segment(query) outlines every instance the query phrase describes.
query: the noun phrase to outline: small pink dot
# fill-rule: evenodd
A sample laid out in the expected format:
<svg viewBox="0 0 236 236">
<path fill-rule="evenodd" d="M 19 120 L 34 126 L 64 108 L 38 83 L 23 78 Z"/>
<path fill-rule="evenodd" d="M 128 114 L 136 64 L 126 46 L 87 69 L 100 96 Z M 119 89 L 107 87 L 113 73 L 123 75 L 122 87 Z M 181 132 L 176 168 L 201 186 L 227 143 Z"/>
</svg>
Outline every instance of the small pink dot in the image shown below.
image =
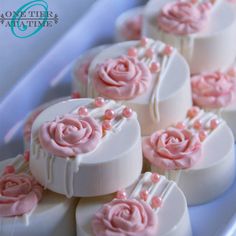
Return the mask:
<svg viewBox="0 0 236 236">
<path fill-rule="evenodd" d="M 156 209 L 157 208 L 161 207 L 162 203 L 162 199 L 160 197 L 154 196 L 151 201 L 152 205 L 152 207 Z"/>
<path fill-rule="evenodd" d="M 178 129 L 185 129 L 186 127 L 185 123 L 183 122 L 178 122 L 175 127 Z"/>
<path fill-rule="evenodd" d="M 200 120 L 196 120 L 193 125 L 194 128 L 198 130 L 202 129 L 202 124 Z"/>
<path fill-rule="evenodd" d="M 173 47 L 169 45 L 166 45 L 163 51 L 163 54 L 168 56 L 172 54 L 173 51 Z"/>
<path fill-rule="evenodd" d="M 132 116 L 133 112 L 133 110 L 131 108 L 125 107 L 122 112 L 122 115 L 127 118 L 130 118 Z"/>
<path fill-rule="evenodd" d="M 15 167 L 12 165 L 7 165 L 4 169 L 4 174 L 8 174 L 15 173 Z"/>
<path fill-rule="evenodd" d="M 152 62 L 151 67 L 150 65 L 150 69 L 151 73 L 156 73 L 160 71 L 160 64 L 157 62 Z"/>
<path fill-rule="evenodd" d="M 88 109 L 86 107 L 82 106 L 81 106 L 78 111 L 78 114 L 81 116 L 87 116 L 88 114 Z"/>
<path fill-rule="evenodd" d="M 196 4 L 198 0 L 191 0 L 192 5 L 193 4 Z"/>
<path fill-rule="evenodd" d="M 102 107 L 105 103 L 105 99 L 102 97 L 97 97 L 96 99 L 95 97 L 94 105 L 97 107 Z"/>
<path fill-rule="evenodd" d="M 148 42 L 148 38 L 146 37 L 142 37 L 140 41 L 141 46 L 145 47 L 146 46 Z"/>
<path fill-rule="evenodd" d="M 160 178 L 160 176 L 156 173 L 152 173 L 151 178 L 152 183 L 155 183 L 159 182 Z"/>
<path fill-rule="evenodd" d="M 187 113 L 187 115 L 189 118 L 193 118 L 197 116 L 200 110 L 198 107 L 194 106 L 195 107 L 190 108 Z"/>
<path fill-rule="evenodd" d="M 24 158 L 25 162 L 29 162 L 30 156 L 30 152 L 29 151 L 25 151 L 24 156 Z"/>
<path fill-rule="evenodd" d="M 153 49 L 149 48 L 148 48 L 145 53 L 145 56 L 149 58 L 152 58 L 154 54 L 154 53 Z"/>
<path fill-rule="evenodd" d="M 119 199 L 126 199 L 127 197 L 127 196 L 126 192 L 122 190 L 123 191 L 118 191 L 116 194 L 116 198 Z"/>
<path fill-rule="evenodd" d="M 73 99 L 77 99 L 82 97 L 81 96 L 79 92 L 73 92 L 71 95 L 72 100 Z"/>
<path fill-rule="evenodd" d="M 106 120 L 110 120 L 114 118 L 115 118 L 115 114 L 114 110 L 110 109 L 107 109 L 105 112 L 104 117 Z"/>
<path fill-rule="evenodd" d="M 219 124 L 219 120 L 217 119 L 212 119 L 210 122 L 210 126 L 212 130 L 216 129 L 217 128 Z"/>
<path fill-rule="evenodd" d="M 147 201 L 148 195 L 148 191 L 146 190 L 142 190 L 140 193 L 140 198 L 145 201 Z"/>
<path fill-rule="evenodd" d="M 132 57 L 136 57 L 137 55 L 137 49 L 133 47 L 132 47 L 128 49 L 128 56 Z"/>
<path fill-rule="evenodd" d="M 110 122 L 110 120 L 104 120 L 102 124 L 103 130 L 109 130 L 113 127 L 112 126 Z"/>
<path fill-rule="evenodd" d="M 236 68 L 233 67 L 231 68 L 227 71 L 227 74 L 231 77 L 236 77 Z"/>
<path fill-rule="evenodd" d="M 205 130 L 201 130 L 200 132 L 199 130 L 199 138 L 202 143 L 206 138 L 207 136 L 207 132 Z"/>
</svg>

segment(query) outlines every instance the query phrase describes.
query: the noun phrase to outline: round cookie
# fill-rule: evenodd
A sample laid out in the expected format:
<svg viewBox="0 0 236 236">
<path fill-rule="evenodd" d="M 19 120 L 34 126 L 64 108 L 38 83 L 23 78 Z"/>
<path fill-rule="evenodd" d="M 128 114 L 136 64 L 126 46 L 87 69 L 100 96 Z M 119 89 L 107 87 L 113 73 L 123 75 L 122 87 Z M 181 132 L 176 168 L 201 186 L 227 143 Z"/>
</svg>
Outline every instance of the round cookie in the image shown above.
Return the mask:
<svg viewBox="0 0 236 236">
<path fill-rule="evenodd" d="M 173 181 L 169 181 L 163 176 L 146 172 L 131 186 L 123 191 L 119 191 L 116 196 L 112 195 L 109 195 L 97 198 L 85 198 L 80 201 L 76 209 L 77 235 L 89 236 L 108 235 L 115 235 L 119 232 L 122 232 L 118 235 L 135 235 L 139 236 L 143 235 L 152 236 L 190 236 L 192 235 L 186 200 L 182 192 Z M 141 192 L 144 192 L 149 191 L 148 197 L 143 200 Z M 126 223 L 128 218 L 128 223 Z"/>
<path fill-rule="evenodd" d="M 95 99 L 77 99 L 69 100 L 59 103 L 48 108 L 41 113 L 33 124 L 31 149 L 30 168 L 35 177 L 44 187 L 61 194 L 67 195 L 68 197 L 75 196 L 87 197 L 108 194 L 130 185 L 137 179 L 141 171 L 142 165 L 141 138 L 139 125 L 136 114 L 130 109 L 111 100 L 101 98 Z"/>
</svg>

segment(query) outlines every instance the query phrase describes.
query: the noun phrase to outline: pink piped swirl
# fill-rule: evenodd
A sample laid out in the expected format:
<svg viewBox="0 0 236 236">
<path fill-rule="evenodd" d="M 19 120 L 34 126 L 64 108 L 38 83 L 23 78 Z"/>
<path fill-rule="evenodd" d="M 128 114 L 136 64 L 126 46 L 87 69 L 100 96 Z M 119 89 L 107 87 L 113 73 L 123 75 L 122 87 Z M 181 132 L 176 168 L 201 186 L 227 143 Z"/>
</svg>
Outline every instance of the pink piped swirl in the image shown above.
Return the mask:
<svg viewBox="0 0 236 236">
<path fill-rule="evenodd" d="M 208 108 L 212 108 L 212 109 L 224 107 L 231 103 L 231 102 L 234 98 L 236 90 L 236 78 L 235 78 L 231 76 L 226 73 L 220 72 L 214 72 L 210 73 L 205 73 L 194 76 L 191 79 L 192 90 L 192 94 L 193 100 L 195 104 L 201 107 Z"/>
<path fill-rule="evenodd" d="M 115 199 L 109 203 L 105 204 L 102 208 L 97 211 L 92 220 L 92 227 L 93 231 L 96 236 L 153 236 L 157 235 L 157 216 L 149 205 L 143 201 L 139 201 L 134 199 L 121 200 Z"/>
<path fill-rule="evenodd" d="M 208 14 L 209 10 L 208 5 L 196 5 L 186 1 L 176 1 L 174 2 L 168 3 L 164 6 L 160 12 L 157 17 L 157 23 L 159 28 L 165 32 L 178 35 L 186 35 L 196 33 L 201 31 L 207 26 L 208 20 Z"/>
<path fill-rule="evenodd" d="M 133 57 L 126 56 L 122 56 L 114 59 L 109 59 L 103 63 L 97 66 L 95 71 L 94 82 L 95 89 L 102 95 L 106 97 L 118 100 L 126 100 L 134 98 L 144 93 L 147 89 L 151 83 L 152 77 L 151 73 L 148 67 L 137 59 Z"/>
<path fill-rule="evenodd" d="M 101 126 L 94 118 L 90 117 L 81 117 L 77 115 L 73 114 L 67 114 L 52 121 L 45 123 L 40 127 L 39 132 L 39 140 L 42 147 L 49 152 L 60 157 L 74 157 L 78 154 L 89 152 L 95 149 L 99 142 L 102 136 L 102 130 Z"/>
<path fill-rule="evenodd" d="M 179 129 L 170 127 L 166 130 L 154 132 L 150 137 L 144 138 L 142 143 L 143 151 L 145 158 L 153 165 L 164 170 L 169 170 L 184 169 L 192 167 L 201 157 L 201 143 L 198 137 L 198 135 L 186 129 Z"/>
<path fill-rule="evenodd" d="M 26 174 L 20 173 L 22 174 L 9 174 L 5 175 L 0 178 L 0 217 L 20 216 L 30 211 L 37 206 L 38 202 L 41 200 L 42 196 L 43 189 L 36 181 L 33 177 Z"/>
<path fill-rule="evenodd" d="M 139 14 L 128 18 L 123 24 L 121 28 L 121 33 L 123 37 L 127 40 L 139 40 L 141 37 L 142 19 L 143 20 L 142 14 Z"/>
</svg>

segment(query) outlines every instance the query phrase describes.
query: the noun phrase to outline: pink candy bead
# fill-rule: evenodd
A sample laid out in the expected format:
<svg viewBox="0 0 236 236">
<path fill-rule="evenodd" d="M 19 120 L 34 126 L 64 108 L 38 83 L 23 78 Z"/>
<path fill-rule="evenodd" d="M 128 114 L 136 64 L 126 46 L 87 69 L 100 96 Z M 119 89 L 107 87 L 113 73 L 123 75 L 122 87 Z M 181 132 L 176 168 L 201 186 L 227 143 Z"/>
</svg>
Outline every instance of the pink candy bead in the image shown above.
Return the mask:
<svg viewBox="0 0 236 236">
<path fill-rule="evenodd" d="M 15 167 L 11 165 L 7 165 L 4 169 L 4 173 L 7 174 L 15 173 Z"/>
<path fill-rule="evenodd" d="M 177 130 L 178 129 L 182 129 L 186 128 L 186 126 L 184 122 L 178 122 L 176 125 Z"/>
<path fill-rule="evenodd" d="M 160 178 L 160 176 L 156 173 L 152 173 L 151 178 L 152 183 L 155 183 L 159 182 Z"/>
<path fill-rule="evenodd" d="M 205 130 L 201 130 L 200 132 L 199 130 L 199 138 L 202 143 L 206 138 L 207 136 L 207 132 Z"/>
<path fill-rule="evenodd" d="M 200 120 L 196 120 L 193 125 L 194 128 L 198 130 L 200 130 L 202 128 L 202 124 Z"/>
<path fill-rule="evenodd" d="M 101 97 L 97 97 L 96 99 L 95 97 L 94 105 L 97 107 L 102 107 L 105 103 L 105 99 Z"/>
<path fill-rule="evenodd" d="M 85 107 L 83 106 L 79 108 L 78 113 L 80 116 L 87 116 L 88 114 L 88 109 Z"/>
<path fill-rule="evenodd" d="M 114 118 L 115 116 L 115 112 L 111 109 L 107 109 L 105 112 L 104 117 L 106 120 L 110 120 Z"/>
<path fill-rule="evenodd" d="M 131 108 L 125 107 L 122 112 L 122 115 L 127 118 L 130 118 L 132 116 L 133 112 L 133 110 Z"/>
<path fill-rule="evenodd" d="M 128 49 L 128 56 L 132 57 L 136 57 L 137 55 L 137 49 L 133 47 L 132 47 Z"/>
<path fill-rule="evenodd" d="M 142 37 L 140 41 L 141 46 L 143 46 L 143 47 L 147 45 L 148 41 L 148 38 L 146 37 Z"/>
<path fill-rule="evenodd" d="M 153 62 L 150 67 L 151 74 L 152 73 L 156 73 L 160 71 L 160 64 L 157 62 Z"/>
<path fill-rule="evenodd" d="M 197 116 L 197 114 L 198 114 L 200 109 L 197 107 L 193 107 L 189 109 L 187 113 L 187 116 L 190 118 L 195 118 L 193 117 Z"/>
<path fill-rule="evenodd" d="M 126 199 L 127 197 L 127 195 L 125 191 L 118 191 L 116 194 L 116 198 L 119 199 Z"/>
<path fill-rule="evenodd" d="M 102 124 L 103 131 L 104 130 L 109 130 L 113 127 L 112 126 L 110 122 L 110 120 L 104 120 Z"/>
<path fill-rule="evenodd" d="M 79 92 L 73 92 L 71 95 L 72 100 L 73 99 L 77 99 L 82 97 L 81 96 Z"/>
<path fill-rule="evenodd" d="M 163 54 L 168 56 L 172 54 L 173 51 L 173 47 L 169 45 L 166 45 L 163 51 Z"/>
<path fill-rule="evenodd" d="M 216 129 L 217 128 L 219 124 L 219 120 L 217 119 L 213 119 L 210 121 L 210 125 L 211 129 Z"/>
<path fill-rule="evenodd" d="M 154 53 L 153 49 L 149 48 L 148 48 L 145 53 L 145 56 L 149 58 L 152 58 L 154 54 Z"/>
<path fill-rule="evenodd" d="M 145 201 L 147 201 L 148 195 L 148 191 L 146 190 L 144 190 L 140 192 L 140 198 Z"/>
<path fill-rule="evenodd" d="M 162 199 L 160 197 L 154 196 L 151 201 L 152 205 L 153 208 L 157 208 L 161 207 L 162 203 Z"/>
<path fill-rule="evenodd" d="M 27 150 L 24 154 L 24 158 L 25 162 L 29 162 L 30 156 L 30 152 L 28 151 Z"/>
</svg>

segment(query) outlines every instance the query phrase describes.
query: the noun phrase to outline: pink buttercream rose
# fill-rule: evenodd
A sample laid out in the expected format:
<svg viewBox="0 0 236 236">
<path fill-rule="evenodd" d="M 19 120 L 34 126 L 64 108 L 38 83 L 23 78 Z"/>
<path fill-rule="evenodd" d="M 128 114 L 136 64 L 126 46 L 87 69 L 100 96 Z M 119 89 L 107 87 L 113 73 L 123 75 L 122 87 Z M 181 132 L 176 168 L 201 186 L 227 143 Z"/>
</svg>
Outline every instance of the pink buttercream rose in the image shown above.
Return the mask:
<svg viewBox="0 0 236 236">
<path fill-rule="evenodd" d="M 39 132 L 39 140 L 42 147 L 49 152 L 60 157 L 74 157 L 78 154 L 89 152 L 95 149 L 99 142 L 102 136 L 102 130 L 101 126 L 94 118 L 90 117 L 81 117 L 75 114 L 67 114 L 52 121 L 45 123 L 40 127 Z"/>
<path fill-rule="evenodd" d="M 195 104 L 201 107 L 208 108 L 220 108 L 228 105 L 233 99 L 233 97 L 236 91 L 236 78 L 235 78 L 231 76 L 226 73 L 218 72 L 214 72 L 212 73 L 205 73 L 198 75 L 192 77 L 191 80 L 192 90 L 192 94 L 193 100 Z"/>
<path fill-rule="evenodd" d="M 198 135 L 189 130 L 185 129 L 182 130 L 172 127 L 162 131 L 158 131 L 154 133 L 149 137 L 143 139 L 142 145 L 143 149 L 144 157 L 153 165 L 164 170 L 170 170 L 190 168 L 200 159 L 201 155 L 201 143 L 198 137 Z"/>
<path fill-rule="evenodd" d="M 36 207 L 42 196 L 43 189 L 36 181 L 33 177 L 23 173 L 21 174 L 9 174 L 5 175 L 0 178 L 0 217 L 19 216 L 24 214 L 30 211 L 35 207 Z"/>
<path fill-rule="evenodd" d="M 124 38 L 125 36 L 126 40 L 137 40 L 141 38 L 141 32 L 142 22 L 142 18 L 143 18 L 141 14 L 130 17 L 126 20 L 121 28 L 121 32 Z"/>
<path fill-rule="evenodd" d="M 135 58 L 127 56 L 123 56 L 113 59 L 109 59 L 96 67 L 94 79 L 94 85 L 96 89 L 101 95 L 114 99 L 120 100 L 127 99 L 131 99 L 136 97 L 142 94 L 146 91 L 150 84 L 152 79 L 152 76 L 148 67 L 144 63 L 139 61 Z"/>
<path fill-rule="evenodd" d="M 134 199 L 120 200 L 116 199 L 104 205 L 94 216 L 92 220 L 92 227 L 93 231 L 96 236 L 153 236 L 157 235 L 157 216 L 149 205 L 143 201 L 139 201 Z"/>
<path fill-rule="evenodd" d="M 184 35 L 196 33 L 201 31 L 207 26 L 208 20 L 208 13 L 210 5 L 203 4 L 205 5 L 200 4 L 196 5 L 186 1 L 177 1 L 175 2 L 171 2 L 166 4 L 158 15 L 157 20 L 158 27 L 165 32 L 174 34 L 179 35 Z"/>
</svg>

